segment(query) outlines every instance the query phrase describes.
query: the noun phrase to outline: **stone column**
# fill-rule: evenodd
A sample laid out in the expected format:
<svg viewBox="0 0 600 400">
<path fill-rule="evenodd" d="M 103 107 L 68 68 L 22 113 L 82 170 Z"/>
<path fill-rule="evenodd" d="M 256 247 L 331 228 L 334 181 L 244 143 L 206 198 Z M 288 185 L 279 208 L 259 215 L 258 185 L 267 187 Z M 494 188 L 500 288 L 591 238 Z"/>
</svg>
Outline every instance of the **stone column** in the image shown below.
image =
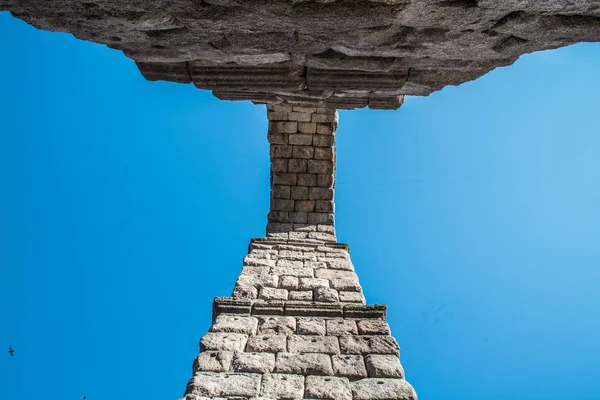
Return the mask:
<svg viewBox="0 0 600 400">
<path fill-rule="evenodd" d="M 329 108 L 314 108 L 291 106 L 269 105 L 266 110 L 269 121 L 268 139 L 270 144 L 271 170 L 271 201 L 267 229 L 267 236 L 289 239 L 312 239 L 335 241 L 334 218 L 335 154 L 335 133 L 338 119 L 336 110 Z"/>
<path fill-rule="evenodd" d="M 335 242 L 333 194 L 334 187 L 336 110 L 331 109 L 268 105 L 269 137 L 271 145 L 271 202 L 266 237 L 252 240 L 231 297 L 216 297 L 213 307 L 213 325 L 200 341 L 200 353 L 193 364 L 193 375 L 187 386 L 184 400 L 293 400 L 310 399 L 333 400 L 417 400 L 416 392 L 406 380 L 399 358 L 399 348 L 386 321 L 386 305 L 366 305 L 362 289 L 350 258 L 348 245 Z"/>
</svg>

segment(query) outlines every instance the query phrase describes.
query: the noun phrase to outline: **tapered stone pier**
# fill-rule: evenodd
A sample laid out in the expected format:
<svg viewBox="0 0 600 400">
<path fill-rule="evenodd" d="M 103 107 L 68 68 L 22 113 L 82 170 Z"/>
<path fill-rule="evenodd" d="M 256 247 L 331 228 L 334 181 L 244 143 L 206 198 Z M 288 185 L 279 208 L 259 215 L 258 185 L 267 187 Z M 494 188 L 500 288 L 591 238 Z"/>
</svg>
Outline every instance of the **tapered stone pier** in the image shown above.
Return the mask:
<svg viewBox="0 0 600 400">
<path fill-rule="evenodd" d="M 337 242 L 334 227 L 335 135 L 338 119 L 336 109 L 316 107 L 269 105 L 267 109 L 271 162 L 271 202 L 266 237 L 252 240 L 240 274 L 231 297 L 217 297 L 214 302 L 212 328 L 200 339 L 200 353 L 193 363 L 193 375 L 186 388 L 184 400 L 227 399 L 250 399 L 397 400 L 417 400 L 417 395 L 406 379 L 399 358 L 399 347 L 386 323 L 386 305 L 367 305 L 350 257 L 348 246 Z"/>
</svg>

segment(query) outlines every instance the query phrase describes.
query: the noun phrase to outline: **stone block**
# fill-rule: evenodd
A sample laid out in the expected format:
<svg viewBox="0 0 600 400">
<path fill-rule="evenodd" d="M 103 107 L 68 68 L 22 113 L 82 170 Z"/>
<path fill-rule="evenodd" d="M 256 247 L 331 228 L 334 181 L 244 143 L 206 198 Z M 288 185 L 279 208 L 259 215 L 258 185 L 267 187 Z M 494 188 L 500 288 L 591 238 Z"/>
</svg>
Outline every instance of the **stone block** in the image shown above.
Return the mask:
<svg viewBox="0 0 600 400">
<path fill-rule="evenodd" d="M 271 145 L 270 150 L 270 157 L 273 158 L 291 158 L 293 153 L 293 147 L 296 147 L 294 146 L 288 145 L 282 144 L 284 145 Z"/>
<path fill-rule="evenodd" d="M 333 225 L 334 221 L 334 217 L 333 213 L 318 213 L 314 212 L 316 213 L 308 213 L 308 223 L 313 224 L 328 224 Z"/>
<path fill-rule="evenodd" d="M 265 374 L 273 372 L 275 365 L 275 354 L 269 353 L 253 353 L 239 352 L 234 354 L 231 366 L 234 372 L 256 373 Z"/>
<path fill-rule="evenodd" d="M 340 350 L 337 337 L 330 336 L 298 335 L 288 336 L 288 341 L 287 345 L 289 353 L 314 353 L 335 354 L 339 354 Z"/>
<path fill-rule="evenodd" d="M 304 264 L 303 265 L 303 261 L 292 260 L 286 259 L 279 259 L 276 263 L 276 267 L 295 268 L 302 268 Z"/>
<path fill-rule="evenodd" d="M 284 111 L 268 111 L 267 114 L 268 119 L 272 121 L 287 121 L 288 119 L 288 113 Z"/>
<path fill-rule="evenodd" d="M 371 305 L 358 305 L 348 304 L 344 306 L 344 318 L 378 319 L 385 320 L 387 311 L 387 306 L 379 304 Z"/>
<path fill-rule="evenodd" d="M 316 133 L 319 134 L 330 135 L 334 133 L 335 132 L 335 128 L 334 124 L 330 123 L 320 123 L 316 124 Z"/>
<path fill-rule="evenodd" d="M 298 289 L 299 281 L 298 277 L 294 276 L 281 276 L 279 280 L 279 287 L 282 288 L 289 290 L 294 290 Z"/>
<path fill-rule="evenodd" d="M 290 353 L 278 353 L 276 361 L 276 372 L 280 373 L 309 375 L 333 375 L 333 371 L 330 356 L 325 354 L 311 353 L 304 354 Z"/>
<path fill-rule="evenodd" d="M 306 122 L 310 122 L 311 120 L 312 113 L 311 113 L 292 112 L 288 114 L 288 118 L 289 120 Z"/>
<path fill-rule="evenodd" d="M 334 373 L 334 375 L 339 376 L 346 377 L 352 380 L 360 379 L 367 377 L 367 373 L 364 362 L 363 357 L 359 355 L 333 355 L 332 358 L 332 362 Z"/>
<path fill-rule="evenodd" d="M 301 159 L 293 158 L 288 160 L 288 171 L 291 173 L 306 173 L 307 171 L 308 160 L 304 159 Z M 301 197 L 304 198 L 308 198 L 307 196 L 305 197 Z"/>
<path fill-rule="evenodd" d="M 293 134 L 288 136 L 288 143 L 291 145 L 295 145 L 308 146 L 312 145 L 312 141 L 313 135 L 309 134 Z"/>
<path fill-rule="evenodd" d="M 272 273 L 278 275 L 289 275 L 299 277 L 313 277 L 314 271 L 312 268 L 308 268 L 304 267 L 301 268 L 297 267 L 291 267 L 288 266 L 284 267 L 272 267 Z"/>
<path fill-rule="evenodd" d="M 251 314 L 252 301 L 247 299 L 236 299 L 229 297 L 218 297 L 214 299 L 213 306 L 213 322 L 219 314 L 224 314 L 249 315 Z"/>
<path fill-rule="evenodd" d="M 330 281 L 330 286 L 337 290 L 344 291 L 348 291 L 361 292 L 362 290 L 360 285 L 356 276 L 352 278 L 346 278 L 348 277 L 340 278 L 335 278 Z"/>
<path fill-rule="evenodd" d="M 312 301 L 313 299 L 313 294 L 312 290 L 308 290 L 310 291 L 290 291 L 288 300 L 307 301 Z"/>
<path fill-rule="evenodd" d="M 297 122 L 293 121 L 271 121 L 269 124 L 269 132 L 284 133 L 292 134 L 297 132 Z M 288 119 L 292 119 L 288 115 Z"/>
<path fill-rule="evenodd" d="M 338 120 L 338 118 L 337 114 L 333 114 L 314 113 L 312 116 L 311 120 L 312 122 L 323 123 L 328 123 L 337 124 Z"/>
<path fill-rule="evenodd" d="M 260 389 L 261 375 L 257 374 L 224 373 L 202 372 L 197 372 L 193 377 L 188 386 L 191 390 L 192 394 L 214 398 L 215 397 L 249 397 L 258 396 Z"/>
<path fill-rule="evenodd" d="M 252 335 L 256 334 L 257 326 L 258 322 L 257 318 L 249 316 L 224 315 L 226 314 L 217 316 L 215 323 L 211 326 L 211 332 L 221 332 L 240 333 L 248 335 Z"/>
<path fill-rule="evenodd" d="M 334 192 L 332 188 L 316 187 L 310 187 L 308 193 L 308 198 L 311 200 L 324 200 L 333 201 L 334 196 Z"/>
<path fill-rule="evenodd" d="M 267 374 L 263 376 L 260 391 L 261 397 L 268 399 L 297 400 L 304 398 L 304 377 L 300 375 L 284 374 Z"/>
<path fill-rule="evenodd" d="M 280 300 L 265 300 L 261 299 L 254 302 L 252 308 L 252 315 L 257 316 L 268 315 L 273 316 L 284 315 L 284 301 Z"/>
<path fill-rule="evenodd" d="M 268 141 L 271 145 L 282 145 L 287 144 L 288 140 L 288 134 L 273 132 L 269 132 L 268 137 L 267 135 Z"/>
<path fill-rule="evenodd" d="M 271 183 L 276 184 L 294 186 L 297 182 L 297 174 L 293 173 L 281 173 L 277 172 L 272 174 L 273 182 Z"/>
<path fill-rule="evenodd" d="M 339 296 L 337 290 L 332 289 L 323 287 L 319 287 L 314 290 L 314 301 L 319 302 L 334 303 L 339 301 Z"/>
<path fill-rule="evenodd" d="M 269 335 L 258 335 L 250 337 L 247 341 L 246 352 L 263 352 L 274 353 L 285 352 L 287 349 L 287 341 L 286 336 L 280 335 Z"/>
<path fill-rule="evenodd" d="M 309 114 L 317 112 L 317 109 L 313 107 L 295 106 L 293 106 L 292 109 L 295 112 L 305 113 Z"/>
<path fill-rule="evenodd" d="M 334 400 L 352 400 L 352 392 L 348 378 L 334 377 L 308 376 L 306 379 L 305 397 L 311 399 Z"/>
<path fill-rule="evenodd" d="M 242 268 L 241 275 L 264 275 L 269 273 L 270 271 L 270 267 L 266 266 L 253 266 L 247 265 Z M 275 264 L 273 261 L 273 265 Z"/>
<path fill-rule="evenodd" d="M 417 394 L 409 383 L 402 379 L 369 378 L 351 382 L 353 400 L 417 400 Z"/>
<path fill-rule="evenodd" d="M 285 306 L 285 315 L 289 316 L 312 317 L 343 317 L 343 309 L 341 303 L 330 303 L 308 302 L 297 302 L 291 303 L 287 302 Z"/>
<path fill-rule="evenodd" d="M 354 268 L 352 264 L 349 260 L 337 258 L 331 258 L 326 261 L 327 265 L 328 268 L 333 269 L 345 270 L 350 271 L 354 271 Z"/>
<path fill-rule="evenodd" d="M 236 284 L 250 286 L 254 286 L 258 288 L 265 287 L 270 287 L 274 288 L 278 286 L 278 276 L 273 274 L 264 274 L 262 275 L 240 275 L 237 280 Z"/>
<path fill-rule="evenodd" d="M 271 202 L 271 210 L 274 211 L 281 211 L 290 212 L 294 211 L 294 202 L 293 200 L 283 199 L 272 199 Z"/>
<path fill-rule="evenodd" d="M 370 354 L 387 354 L 399 356 L 399 348 L 394 338 L 390 336 L 379 335 L 377 336 L 340 336 L 339 339 L 340 347 L 342 354 L 359 354 L 363 355 Z"/>
<path fill-rule="evenodd" d="M 308 213 L 315 211 L 315 204 L 316 204 L 314 200 L 299 200 L 295 202 L 295 211 L 301 212 Z"/>
<path fill-rule="evenodd" d="M 280 222 L 285 223 L 289 222 L 289 212 L 285 211 L 270 211 L 268 215 L 268 220 L 271 224 L 271 222 L 280 223 Z"/>
<path fill-rule="evenodd" d="M 288 159 L 278 158 L 280 159 L 271 159 L 271 171 L 272 173 L 277 172 L 288 172 Z"/>
<path fill-rule="evenodd" d="M 316 200 L 314 210 L 310 210 L 320 213 L 333 213 L 334 211 L 334 203 L 333 201 L 323 200 Z"/>
<path fill-rule="evenodd" d="M 317 124 L 312 122 L 299 122 L 298 125 L 298 131 L 302 133 L 310 134 L 314 134 L 318 132 L 317 129 Z M 308 144 L 312 144 L 312 136 L 311 138 L 311 143 Z"/>
<path fill-rule="evenodd" d="M 334 145 L 335 141 L 335 136 L 333 135 L 315 135 L 313 138 L 313 146 L 320 147 L 330 147 Z"/>
<path fill-rule="evenodd" d="M 248 337 L 246 334 L 233 333 L 209 332 L 202 337 L 200 341 L 200 352 L 211 351 L 244 351 Z"/>
<path fill-rule="evenodd" d="M 273 184 L 271 194 L 272 192 L 272 198 L 279 199 L 290 199 L 291 189 L 291 187 L 286 185 L 274 185 Z"/>
<path fill-rule="evenodd" d="M 293 158 L 300 159 L 312 159 L 314 156 L 314 146 L 293 146 L 292 153 Z M 315 173 L 316 166 L 311 167 L 311 163 L 314 163 L 315 160 L 310 160 L 308 163 L 308 173 Z M 325 166 L 321 166 L 321 168 L 325 168 Z M 318 160 L 321 161 L 323 160 Z"/>
<path fill-rule="evenodd" d="M 297 318 L 297 333 L 300 335 L 318 335 L 322 336 L 326 335 L 326 320 L 322 318 Z"/>
<path fill-rule="evenodd" d="M 393 355 L 387 355 L 372 354 L 365 356 L 365 364 L 369 377 L 384 378 L 404 378 L 404 371 L 397 356 Z"/>
<path fill-rule="evenodd" d="M 350 279 L 357 279 L 356 273 L 354 271 L 340 270 L 322 268 L 315 270 L 315 277 L 330 280 L 343 278 Z"/>
<path fill-rule="evenodd" d="M 228 351 L 207 351 L 199 354 L 194 361 L 193 366 L 193 371 L 195 372 L 199 371 L 210 372 L 229 372 L 234 352 Z"/>
<path fill-rule="evenodd" d="M 239 298 L 250 299 L 254 299 L 258 298 L 258 289 L 255 287 L 250 285 L 242 284 L 236 284 L 234 290 L 231 296 L 237 299 Z"/>
<path fill-rule="evenodd" d="M 365 300 L 364 296 L 361 292 L 357 292 L 339 291 L 338 294 L 341 302 L 356 303 L 364 304 Z"/>
<path fill-rule="evenodd" d="M 309 195 L 309 189 L 308 187 L 298 186 L 295 186 L 291 187 L 291 198 L 295 200 L 304 200 L 308 199 Z"/>
<path fill-rule="evenodd" d="M 288 291 L 285 289 L 281 289 L 269 287 L 261 287 L 258 297 L 265 300 L 287 300 L 288 296 Z"/>
<path fill-rule="evenodd" d="M 306 186 L 308 187 L 317 185 L 317 176 L 316 174 L 300 173 L 297 176 L 297 184 L 301 186 Z"/>
<path fill-rule="evenodd" d="M 357 323 L 358 330 L 361 335 L 390 335 L 390 331 L 389 326 L 387 322 L 382 320 L 377 320 L 365 319 L 363 320 L 358 320 Z"/>
<path fill-rule="evenodd" d="M 314 156 L 315 159 L 326 160 L 332 160 L 334 157 L 334 152 L 333 147 L 315 147 Z"/>
<path fill-rule="evenodd" d="M 287 317 L 277 316 L 273 317 L 270 316 L 258 317 L 258 334 L 265 334 L 290 335 L 295 333 L 296 329 L 296 319 L 292 317 Z"/>
<path fill-rule="evenodd" d="M 289 215 L 290 222 L 295 223 L 306 224 L 307 222 L 307 213 L 305 212 L 290 212 Z"/>
<path fill-rule="evenodd" d="M 308 173 L 325 174 L 333 174 L 334 170 L 333 165 L 333 161 L 329 160 L 308 160 Z M 312 159 L 312 153 L 310 157 Z M 316 138 L 320 136 L 315 136 Z M 296 146 L 293 147 L 296 148 Z"/>
<path fill-rule="evenodd" d="M 329 282 L 327 279 L 315 278 L 307 278 L 301 277 L 299 280 L 299 289 L 302 290 L 311 290 L 316 288 L 321 287 L 329 288 Z"/>
<path fill-rule="evenodd" d="M 323 187 L 333 187 L 335 180 L 335 178 L 333 174 L 317 174 L 317 181 L 316 186 Z"/>
<path fill-rule="evenodd" d="M 355 320 L 335 319 L 331 319 L 326 322 L 327 331 L 327 335 L 339 336 L 348 335 L 358 335 L 358 331 Z"/>
</svg>

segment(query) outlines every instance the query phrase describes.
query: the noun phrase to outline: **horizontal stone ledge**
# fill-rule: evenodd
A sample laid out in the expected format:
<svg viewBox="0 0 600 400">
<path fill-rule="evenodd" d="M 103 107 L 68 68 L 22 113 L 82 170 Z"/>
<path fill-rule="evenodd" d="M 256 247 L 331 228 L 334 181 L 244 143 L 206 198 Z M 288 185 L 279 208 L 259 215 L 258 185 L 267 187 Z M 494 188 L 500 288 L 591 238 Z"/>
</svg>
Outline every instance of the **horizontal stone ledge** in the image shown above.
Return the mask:
<svg viewBox="0 0 600 400">
<path fill-rule="evenodd" d="M 216 322 L 218 316 L 222 314 L 229 314 L 245 316 L 278 316 L 301 317 L 335 318 L 358 319 L 365 319 L 386 320 L 387 305 L 367 305 L 355 303 L 329 303 L 309 301 L 289 300 L 253 300 L 240 298 L 224 297 L 216 297 L 213 303 L 213 322 Z"/>
<path fill-rule="evenodd" d="M 324 245 L 318 241 L 314 241 L 286 239 L 278 239 L 271 237 L 262 237 L 260 238 L 255 238 L 251 239 L 249 246 L 249 252 L 252 250 L 254 245 L 268 245 L 272 246 L 283 245 L 289 245 L 316 248 Z M 347 244 L 336 242 L 327 242 L 326 245 L 327 248 L 340 249 L 350 252 L 350 248 Z"/>
</svg>

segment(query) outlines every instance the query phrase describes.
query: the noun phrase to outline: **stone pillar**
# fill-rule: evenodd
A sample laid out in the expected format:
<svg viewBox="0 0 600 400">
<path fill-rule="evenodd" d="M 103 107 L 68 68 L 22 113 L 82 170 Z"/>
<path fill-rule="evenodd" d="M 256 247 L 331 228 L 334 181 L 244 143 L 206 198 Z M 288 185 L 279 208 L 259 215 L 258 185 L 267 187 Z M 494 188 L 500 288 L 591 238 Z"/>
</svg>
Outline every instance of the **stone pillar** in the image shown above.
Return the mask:
<svg viewBox="0 0 600 400">
<path fill-rule="evenodd" d="M 351 261 L 348 246 L 335 241 L 333 196 L 335 163 L 335 132 L 338 114 L 332 109 L 285 106 L 268 106 L 269 138 L 271 145 L 271 209 L 268 220 L 267 237 L 252 240 L 231 297 L 217 297 L 213 305 L 213 325 L 200 341 L 200 353 L 193 363 L 193 376 L 187 386 L 184 400 L 257 400 L 262 399 L 285 400 L 315 399 L 328 400 L 417 400 L 416 392 L 406 380 L 399 358 L 399 348 L 386 322 L 386 305 L 366 305 L 361 286 Z"/>
<path fill-rule="evenodd" d="M 334 218 L 335 154 L 335 131 L 337 127 L 337 113 L 335 109 L 269 105 L 267 111 L 269 122 L 268 138 L 270 145 L 271 169 L 271 201 L 267 229 L 267 236 L 289 239 L 315 239 L 335 241 Z"/>
</svg>

